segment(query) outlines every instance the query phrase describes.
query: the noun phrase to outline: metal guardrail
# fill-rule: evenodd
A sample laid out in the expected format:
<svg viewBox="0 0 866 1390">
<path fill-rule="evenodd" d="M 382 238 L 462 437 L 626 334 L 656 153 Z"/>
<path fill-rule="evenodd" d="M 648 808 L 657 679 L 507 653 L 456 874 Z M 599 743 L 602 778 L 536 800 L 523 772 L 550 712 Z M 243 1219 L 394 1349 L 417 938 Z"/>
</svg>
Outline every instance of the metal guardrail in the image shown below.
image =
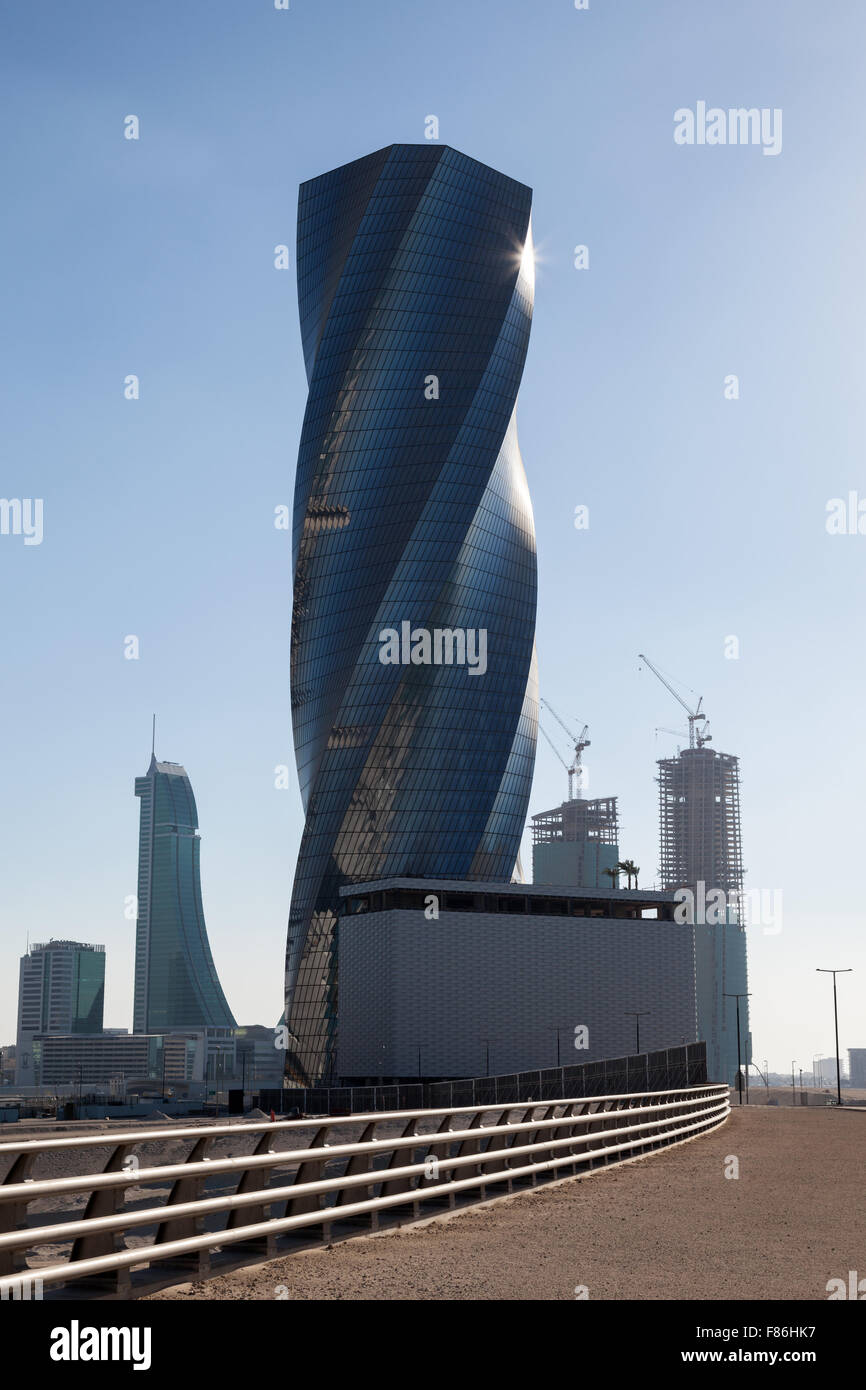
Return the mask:
<svg viewBox="0 0 866 1390">
<path fill-rule="evenodd" d="M 691 1139 L 722 1124 L 730 1113 L 728 1086 L 704 1085 L 682 1089 L 519 1104 L 372 1113 L 317 1121 L 303 1120 L 120 1132 L 0 1144 L 0 1155 L 14 1158 L 0 1189 L 0 1298 L 22 1297 L 22 1287 L 37 1280 L 42 1297 L 128 1299 L 188 1279 L 198 1280 L 307 1246 L 379 1229 L 382 1214 L 418 1220 L 422 1209 L 485 1199 L 489 1187 L 502 1186 L 506 1192 L 628 1160 Z M 30 1172 L 39 1155 L 98 1147 L 111 1149 L 102 1172 L 36 1180 Z M 193 1140 L 185 1161 L 141 1166 L 136 1151 L 147 1144 Z M 33 1212 L 34 1203 L 89 1193 L 84 1214 Z M 208 1157 L 207 1149 L 220 1138 L 238 1139 L 255 1138 L 250 1154 Z M 126 1206 L 129 1191 L 155 1184 L 169 1191 L 162 1201 Z M 271 1147 L 275 1137 L 314 1129 L 308 1145 L 277 1151 Z M 359 1126 L 361 1135 L 347 1142 L 328 1143 L 330 1132 Z M 129 1246 L 121 1237 L 152 1231 L 150 1243 Z M 213 1194 L 213 1186 L 229 1178 L 234 1190 Z M 57 1258 L 56 1246 L 68 1246 L 66 1258 Z M 266 1209 L 283 1211 L 266 1219 Z"/>
</svg>

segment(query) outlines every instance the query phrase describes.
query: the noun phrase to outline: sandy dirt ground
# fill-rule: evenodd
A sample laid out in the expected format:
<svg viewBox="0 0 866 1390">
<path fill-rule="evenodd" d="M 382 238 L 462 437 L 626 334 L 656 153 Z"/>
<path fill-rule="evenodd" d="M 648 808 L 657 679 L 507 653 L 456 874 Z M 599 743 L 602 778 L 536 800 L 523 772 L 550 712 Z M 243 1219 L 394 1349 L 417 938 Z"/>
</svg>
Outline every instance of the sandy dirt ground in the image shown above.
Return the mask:
<svg viewBox="0 0 866 1390">
<path fill-rule="evenodd" d="M 198 1284 L 179 1286 L 150 1297 L 161 1299 L 267 1300 L 573 1300 L 580 1286 L 595 1300 L 782 1299 L 827 1300 L 826 1282 L 856 1269 L 866 1276 L 866 1111 L 764 1106 L 734 1110 L 727 1125 L 710 1135 L 634 1163 L 531 1192 L 417 1227 L 287 1257 Z M 732 1156 L 738 1160 L 739 1177 L 725 1177 Z"/>
</svg>

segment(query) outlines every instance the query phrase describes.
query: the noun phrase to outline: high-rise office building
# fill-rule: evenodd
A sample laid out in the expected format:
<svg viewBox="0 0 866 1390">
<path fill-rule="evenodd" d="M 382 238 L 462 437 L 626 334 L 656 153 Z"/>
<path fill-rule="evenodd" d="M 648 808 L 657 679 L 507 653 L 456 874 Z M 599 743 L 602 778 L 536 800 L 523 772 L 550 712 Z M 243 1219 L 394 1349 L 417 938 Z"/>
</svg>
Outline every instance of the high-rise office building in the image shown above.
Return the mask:
<svg viewBox="0 0 866 1390">
<path fill-rule="evenodd" d="M 173 763 L 158 762 L 153 755 L 146 775 L 135 779 L 135 794 L 141 800 L 133 1032 L 140 1035 L 201 1028 L 235 1028 L 235 1022 L 220 984 L 209 947 L 202 904 L 200 877 L 200 840 L 195 799 L 184 767 Z"/>
<path fill-rule="evenodd" d="M 743 872 L 741 839 L 738 758 L 703 746 L 684 748 L 675 757 L 659 760 L 660 876 L 662 889 L 690 888 L 694 896 L 699 1036 L 707 1042 L 708 1071 L 711 1080 L 734 1082 L 739 1060 L 744 1065 L 751 1060 L 748 997 L 739 998 L 739 1046 L 737 1035 L 737 994 L 744 996 L 748 990 L 745 922 L 743 918 Z M 706 909 L 707 901 L 719 889 L 726 895 L 724 907 Z"/>
<path fill-rule="evenodd" d="M 59 1035 L 99 1033 L 103 1025 L 105 960 L 104 947 L 67 940 L 53 940 L 46 943 L 33 945 L 20 961 L 17 1040 L 16 1049 L 16 1078 L 19 1085 L 36 1085 L 33 1040 L 36 1035 L 48 1034 Z"/>
<path fill-rule="evenodd" d="M 530 222 L 531 190 L 445 145 L 393 145 L 305 183 L 300 189 L 297 252 L 300 320 L 309 391 L 298 458 L 294 507 L 291 678 L 295 754 L 306 816 L 286 937 L 286 1015 L 290 1035 L 287 1074 L 303 1084 L 333 1076 L 337 1002 L 336 925 L 342 884 L 392 875 L 509 880 L 516 862 L 534 764 L 537 712 L 534 642 L 536 583 L 534 524 L 516 431 L 515 404 L 528 344 L 534 284 Z"/>
</svg>

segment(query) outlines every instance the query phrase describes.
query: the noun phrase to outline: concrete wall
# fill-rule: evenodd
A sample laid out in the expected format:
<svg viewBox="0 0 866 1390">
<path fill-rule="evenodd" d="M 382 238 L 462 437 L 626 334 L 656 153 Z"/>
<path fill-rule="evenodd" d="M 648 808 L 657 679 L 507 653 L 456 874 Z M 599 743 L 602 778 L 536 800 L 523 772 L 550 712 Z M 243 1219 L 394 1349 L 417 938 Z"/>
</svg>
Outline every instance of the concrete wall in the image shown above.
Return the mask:
<svg viewBox="0 0 866 1390">
<path fill-rule="evenodd" d="M 532 847 L 533 884 L 567 887 L 595 887 L 612 888 L 612 881 L 603 871 L 608 868 L 614 868 L 619 859 L 619 847 L 588 839 L 580 841 L 558 841 L 540 842 Z"/>
<path fill-rule="evenodd" d="M 395 910 L 342 917 L 339 932 L 339 971 L 340 985 L 338 1073 L 341 1077 L 417 1076 L 420 1044 L 422 1076 L 461 1077 L 485 1074 L 488 1038 L 490 1074 L 557 1065 L 557 1026 L 563 1065 L 623 1056 L 635 1052 L 635 1023 L 624 1011 L 651 1009 L 651 1016 L 641 1020 L 641 1052 L 697 1040 L 694 927 L 669 922 L 446 912 L 429 921 L 417 910 Z M 576 1025 L 589 1027 L 589 1047 L 578 1052 L 573 1044 Z"/>
</svg>

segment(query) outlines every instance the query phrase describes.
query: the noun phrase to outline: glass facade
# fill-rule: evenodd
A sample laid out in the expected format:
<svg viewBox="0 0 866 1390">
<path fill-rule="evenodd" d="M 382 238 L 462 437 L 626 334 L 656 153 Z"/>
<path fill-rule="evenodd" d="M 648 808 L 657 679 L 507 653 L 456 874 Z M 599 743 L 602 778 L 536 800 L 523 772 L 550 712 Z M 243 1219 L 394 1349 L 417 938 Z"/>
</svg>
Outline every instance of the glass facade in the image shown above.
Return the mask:
<svg viewBox="0 0 866 1390">
<path fill-rule="evenodd" d="M 298 457 L 294 506 L 291 683 L 295 752 L 306 818 L 290 910 L 286 962 L 287 1073 L 301 1085 L 332 1079 L 337 1021 L 336 935 L 341 885 L 394 875 L 510 880 L 526 816 L 535 752 L 538 708 L 535 667 L 536 558 L 532 511 L 517 439 L 515 405 L 529 338 L 533 292 L 529 188 L 445 146 L 396 144 L 301 185 L 299 200 L 297 259 L 300 321 L 309 392 Z M 383 633 L 400 634 L 398 659 L 383 660 Z M 486 658 L 472 669 L 468 651 L 479 654 L 483 632 Z"/>
<path fill-rule="evenodd" d="M 140 1034 L 201 1027 L 236 1027 L 218 979 L 207 937 L 200 887 L 200 845 L 196 806 L 190 782 L 182 766 L 153 759 L 146 775 L 135 779 L 135 794 L 141 800 L 138 896 L 133 1033 Z"/>
<path fill-rule="evenodd" d="M 105 962 L 104 946 L 66 940 L 52 940 L 47 943 L 34 944 L 20 962 L 16 1078 L 19 1085 L 39 1085 L 37 1050 L 33 1040 L 36 1034 L 83 1035 L 102 1032 L 103 1024 Z"/>
<path fill-rule="evenodd" d="M 72 1033 L 92 1034 L 101 1032 L 103 1024 L 105 960 L 104 951 L 84 950 L 76 951 L 76 967 L 73 985 L 74 993 L 72 1015 Z"/>
</svg>

